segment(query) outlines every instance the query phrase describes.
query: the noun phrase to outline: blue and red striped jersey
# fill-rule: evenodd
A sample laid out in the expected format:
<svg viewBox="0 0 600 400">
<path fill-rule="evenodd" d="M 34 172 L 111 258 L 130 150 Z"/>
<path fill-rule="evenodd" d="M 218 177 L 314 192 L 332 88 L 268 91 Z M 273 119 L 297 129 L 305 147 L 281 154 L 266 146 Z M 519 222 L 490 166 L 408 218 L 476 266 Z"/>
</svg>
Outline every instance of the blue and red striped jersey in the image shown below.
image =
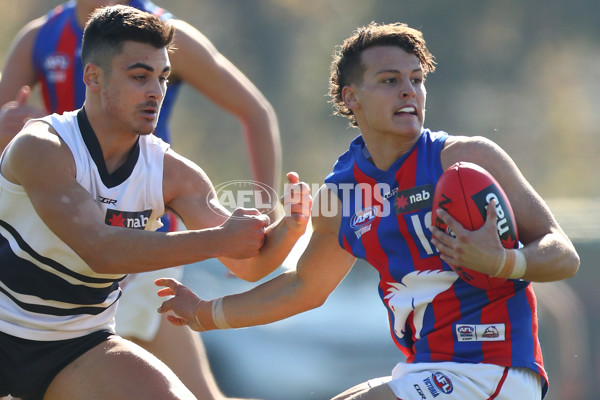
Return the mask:
<svg viewBox="0 0 600 400">
<path fill-rule="evenodd" d="M 325 181 L 328 187 L 336 192 L 342 204 L 342 217 L 339 235 L 340 246 L 356 257 L 365 260 L 380 272 L 379 295 L 388 312 L 391 337 L 410 362 L 431 362 L 448 361 L 470 363 L 487 363 L 510 367 L 526 367 L 541 375 L 547 383 L 538 336 L 536 301 L 530 282 L 519 280 L 509 280 L 499 288 L 487 290 L 476 288 L 463 281 L 439 256 L 439 252 L 431 242 L 432 201 L 436 183 L 443 172 L 440 155 L 448 133 L 424 130 L 412 149 L 393 163 L 387 171 L 380 170 L 369 160 L 370 156 L 362 135 L 353 140 L 348 151 L 340 157 Z"/>
<path fill-rule="evenodd" d="M 40 29 L 35 41 L 32 54 L 33 62 L 41 87 L 45 107 L 49 113 L 61 113 L 78 109 L 82 107 L 85 97 L 85 86 L 83 80 L 83 67 L 81 59 L 81 47 L 83 31 L 76 18 L 76 1 L 70 1 L 56 7 L 47 14 L 47 21 Z M 166 142 L 170 142 L 170 133 L 168 127 L 168 121 L 180 84 L 176 81 L 169 85 L 162 107 L 155 134 Z M 129 5 L 144 11 L 152 13 L 165 20 L 174 17 L 170 13 L 147 0 L 130 0 Z"/>
</svg>

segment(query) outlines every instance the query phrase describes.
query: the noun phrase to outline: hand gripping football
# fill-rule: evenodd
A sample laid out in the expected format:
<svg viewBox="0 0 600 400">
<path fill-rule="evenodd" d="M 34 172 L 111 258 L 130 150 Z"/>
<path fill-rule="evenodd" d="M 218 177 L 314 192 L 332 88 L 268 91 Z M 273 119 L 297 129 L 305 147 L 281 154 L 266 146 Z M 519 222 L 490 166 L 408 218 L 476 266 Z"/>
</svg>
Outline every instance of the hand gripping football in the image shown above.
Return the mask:
<svg viewBox="0 0 600 400">
<path fill-rule="evenodd" d="M 496 209 L 498 217 L 497 224 L 498 233 L 502 244 L 507 249 L 518 248 L 518 234 L 513 211 L 504 191 L 490 173 L 478 165 L 470 162 L 457 162 L 443 172 L 438 182 L 434 193 L 432 210 L 434 225 L 450 234 L 453 234 L 443 221 L 436 216 L 436 209 L 442 208 L 461 224 L 467 230 L 478 230 L 485 222 L 487 206 L 492 199 L 496 199 Z M 473 286 L 484 289 L 496 288 L 507 280 L 502 278 L 494 278 L 488 275 L 459 266 L 450 266 L 464 281 Z"/>
</svg>

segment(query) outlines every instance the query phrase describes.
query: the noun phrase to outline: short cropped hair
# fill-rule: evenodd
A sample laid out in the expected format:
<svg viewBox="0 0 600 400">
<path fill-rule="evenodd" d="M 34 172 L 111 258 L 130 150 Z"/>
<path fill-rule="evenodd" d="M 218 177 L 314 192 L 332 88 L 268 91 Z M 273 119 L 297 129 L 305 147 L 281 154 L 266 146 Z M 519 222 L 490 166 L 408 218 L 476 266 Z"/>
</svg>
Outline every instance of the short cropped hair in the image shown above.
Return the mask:
<svg viewBox="0 0 600 400">
<path fill-rule="evenodd" d="M 83 37 L 81 55 L 83 65 L 94 63 L 109 71 L 114 56 L 121 53 L 124 41 L 132 41 L 149 44 L 158 49 L 165 47 L 167 50 L 171 50 L 174 33 L 174 27 L 154 15 L 129 6 L 121 5 L 115 5 L 97 9 L 92 15 L 85 26 Z"/>
<path fill-rule="evenodd" d="M 334 114 L 344 116 L 349 119 L 352 126 L 358 126 L 353 112 L 345 106 L 342 96 L 342 89 L 351 84 L 360 84 L 363 78 L 364 68 L 361 56 L 364 50 L 376 46 L 396 46 L 411 54 L 415 55 L 419 60 L 425 75 L 435 70 L 435 61 L 434 57 L 427 48 L 421 31 L 411 28 L 404 23 L 382 24 L 372 22 L 366 26 L 359 28 L 336 49 L 330 68 L 329 94 L 331 102 L 335 109 Z"/>
</svg>

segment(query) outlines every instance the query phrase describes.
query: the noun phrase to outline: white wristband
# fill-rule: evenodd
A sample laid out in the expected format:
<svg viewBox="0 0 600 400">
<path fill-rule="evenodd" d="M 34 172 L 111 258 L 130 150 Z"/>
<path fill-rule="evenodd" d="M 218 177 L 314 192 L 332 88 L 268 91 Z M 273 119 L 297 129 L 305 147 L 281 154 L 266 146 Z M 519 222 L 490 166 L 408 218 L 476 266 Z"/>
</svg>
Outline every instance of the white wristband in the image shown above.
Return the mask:
<svg viewBox="0 0 600 400">
<path fill-rule="evenodd" d="M 213 321 L 218 329 L 230 329 L 232 328 L 227 322 L 224 314 L 222 302 L 223 302 L 223 297 L 220 297 L 212 302 L 212 313 Z"/>
<path fill-rule="evenodd" d="M 525 256 L 521 250 L 514 250 L 515 254 L 515 263 L 513 271 L 510 275 L 508 279 L 520 279 L 525 275 L 527 267 L 526 260 Z"/>
</svg>

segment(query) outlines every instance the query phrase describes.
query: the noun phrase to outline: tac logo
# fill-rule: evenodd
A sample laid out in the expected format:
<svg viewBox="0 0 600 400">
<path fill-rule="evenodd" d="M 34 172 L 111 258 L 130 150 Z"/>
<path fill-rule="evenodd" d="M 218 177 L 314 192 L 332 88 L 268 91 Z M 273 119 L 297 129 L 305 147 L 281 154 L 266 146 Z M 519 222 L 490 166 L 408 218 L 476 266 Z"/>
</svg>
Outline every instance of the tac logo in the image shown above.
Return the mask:
<svg viewBox="0 0 600 400">
<path fill-rule="evenodd" d="M 43 65 L 44 70 L 47 71 L 48 80 L 55 83 L 60 82 L 65 82 L 67 78 L 67 71 L 70 66 L 71 62 L 69 56 L 63 53 L 53 53 L 44 60 Z"/>
<path fill-rule="evenodd" d="M 269 186 L 260 182 L 249 180 L 236 180 L 223 183 L 214 187 L 219 205 L 211 201 L 211 194 L 209 193 L 206 200 L 209 207 L 213 212 L 224 216 L 225 214 L 220 206 L 231 212 L 237 208 L 254 208 L 259 210 L 265 214 L 269 213 L 277 207 L 279 200 L 277 192 Z"/>
<path fill-rule="evenodd" d="M 354 214 L 354 215 L 351 219 L 350 224 L 352 229 L 356 230 L 360 229 L 369 224 L 375 219 L 378 213 L 377 209 L 374 207 L 369 207 L 362 210 Z"/>
<path fill-rule="evenodd" d="M 491 326 L 487 327 L 482 335 L 483 338 L 491 339 L 498 338 L 500 337 L 500 333 L 498 329 L 494 326 Z"/>
<path fill-rule="evenodd" d="M 447 376 L 440 372 L 436 372 L 432 374 L 432 379 L 435 384 L 440 391 L 446 394 L 448 394 L 452 393 L 453 389 L 453 385 L 451 381 Z"/>
</svg>

